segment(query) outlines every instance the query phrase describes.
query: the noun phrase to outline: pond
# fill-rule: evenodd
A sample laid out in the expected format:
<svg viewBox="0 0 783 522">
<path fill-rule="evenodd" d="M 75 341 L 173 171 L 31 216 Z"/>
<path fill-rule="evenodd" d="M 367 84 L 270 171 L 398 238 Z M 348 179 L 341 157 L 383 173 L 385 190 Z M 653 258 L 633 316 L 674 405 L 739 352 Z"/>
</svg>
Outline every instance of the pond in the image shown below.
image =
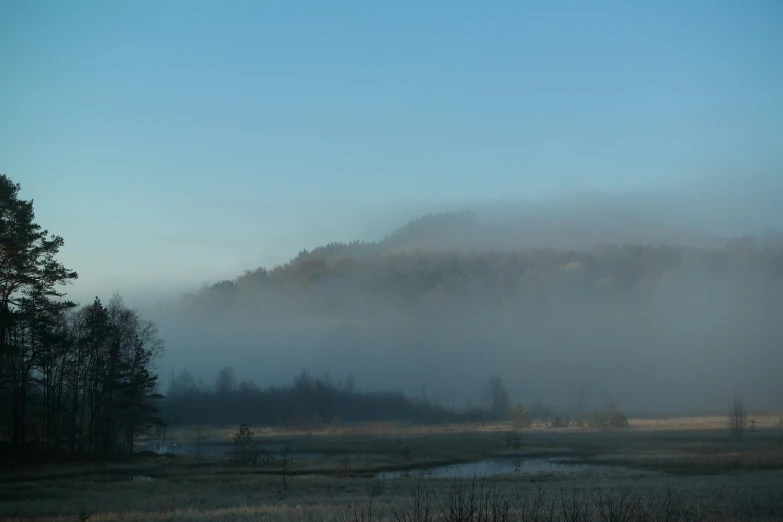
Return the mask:
<svg viewBox="0 0 783 522">
<path fill-rule="evenodd" d="M 519 473 L 520 474 L 545 473 L 570 474 L 589 474 L 593 472 L 603 472 L 610 468 L 602 466 L 571 462 L 565 459 L 518 459 L 505 457 L 503 458 L 491 458 L 472 462 L 444 465 L 421 469 L 389 472 L 379 474 L 379 478 L 420 477 L 445 478 L 456 479 L 460 478 L 467 479 L 475 477 L 479 478 Z"/>
<path fill-rule="evenodd" d="M 193 444 L 166 443 L 162 445 L 159 441 L 149 441 L 141 443 L 136 446 L 136 451 L 149 451 L 163 455 L 165 454 L 182 455 L 197 455 L 197 446 Z M 232 453 L 233 447 L 231 444 L 221 443 L 203 443 L 200 448 L 200 454 L 203 456 L 213 456 L 228 455 Z"/>
</svg>

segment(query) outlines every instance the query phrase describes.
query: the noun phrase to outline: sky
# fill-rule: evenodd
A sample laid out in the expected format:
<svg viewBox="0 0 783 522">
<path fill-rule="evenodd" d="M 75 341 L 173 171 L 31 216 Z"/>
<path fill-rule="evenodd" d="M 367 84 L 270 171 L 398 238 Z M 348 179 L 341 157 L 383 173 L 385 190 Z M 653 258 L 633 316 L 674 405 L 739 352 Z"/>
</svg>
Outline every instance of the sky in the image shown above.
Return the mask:
<svg viewBox="0 0 783 522">
<path fill-rule="evenodd" d="M 763 192 L 783 191 L 783 30 L 783 3 L 775 0 L 660 2 L 593 1 L 519 2 L 246 2 L 137 0 L 133 2 L 8 0 L 0 3 L 0 171 L 22 185 L 22 197 L 35 200 L 38 222 L 66 239 L 61 260 L 81 274 L 73 296 L 196 289 L 204 282 L 231 277 L 256 266 L 280 264 L 300 251 L 331 240 L 377 239 L 385 220 L 422 206 L 492 198 L 537 198 L 565 191 L 655 191 L 707 185 L 718 176 L 767 180 Z"/>
</svg>

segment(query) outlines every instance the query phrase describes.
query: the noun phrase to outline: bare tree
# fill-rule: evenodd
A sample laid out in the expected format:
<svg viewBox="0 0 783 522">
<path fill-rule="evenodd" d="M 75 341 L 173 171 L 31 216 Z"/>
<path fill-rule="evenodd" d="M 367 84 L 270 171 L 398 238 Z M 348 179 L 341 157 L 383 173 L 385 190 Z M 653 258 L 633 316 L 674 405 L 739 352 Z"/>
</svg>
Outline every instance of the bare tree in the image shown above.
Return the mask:
<svg viewBox="0 0 783 522">
<path fill-rule="evenodd" d="M 201 447 L 205 439 L 207 431 L 205 427 L 198 424 L 194 429 L 196 446 L 196 456 L 199 460 L 201 456 Z"/>
<path fill-rule="evenodd" d="M 159 441 L 158 453 L 166 453 L 165 448 L 165 443 L 168 426 L 166 422 L 160 422 L 156 427 L 156 435 Z"/>
<path fill-rule="evenodd" d="M 745 429 L 747 426 L 747 414 L 742 399 L 738 397 L 734 397 L 733 406 L 729 414 L 729 426 L 734 436 L 741 437 L 744 433 Z"/>
<path fill-rule="evenodd" d="M 283 489 L 284 493 L 286 493 L 290 487 L 290 483 L 294 473 L 299 466 L 291 454 L 289 447 L 283 447 L 280 452 L 279 462 L 281 473 Z"/>
<path fill-rule="evenodd" d="M 180 373 L 176 374 L 172 372 L 171 381 L 167 392 L 167 396 L 172 397 L 178 396 L 180 397 L 188 395 L 198 391 L 198 386 L 196 381 L 192 374 L 187 369 L 183 369 Z"/>
<path fill-rule="evenodd" d="M 498 420 L 508 418 L 509 412 L 509 401 L 507 392 L 501 378 L 497 376 L 491 376 L 484 386 L 484 395 L 490 405 L 493 417 Z"/>
<path fill-rule="evenodd" d="M 376 478 L 371 480 L 367 485 L 367 491 L 369 499 L 368 503 L 367 518 L 368 522 L 373 520 L 373 500 L 378 497 L 384 492 L 385 488 L 385 482 L 381 479 Z"/>
</svg>

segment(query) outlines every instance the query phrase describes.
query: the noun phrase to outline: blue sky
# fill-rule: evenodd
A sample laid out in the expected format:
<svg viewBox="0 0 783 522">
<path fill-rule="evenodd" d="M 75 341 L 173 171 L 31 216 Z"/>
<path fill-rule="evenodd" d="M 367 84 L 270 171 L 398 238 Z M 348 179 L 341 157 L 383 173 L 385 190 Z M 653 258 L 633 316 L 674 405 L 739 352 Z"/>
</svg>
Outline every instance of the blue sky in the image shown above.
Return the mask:
<svg viewBox="0 0 783 522">
<path fill-rule="evenodd" d="M 39 222 L 67 239 L 63 259 L 82 274 L 74 295 L 146 288 L 179 289 L 234 275 L 246 268 L 282 262 L 300 249 L 326 241 L 376 236 L 384 219 L 412 206 L 504 197 L 534 198 L 563 191 L 645 191 L 708 183 L 713 176 L 763 176 L 777 189 L 783 143 L 783 7 L 782 1 L 665 1 L 459 2 L 85 1 L 55 2 L 10 0 L 0 3 L 0 170 L 22 184 L 24 197 L 35 199 Z"/>
</svg>

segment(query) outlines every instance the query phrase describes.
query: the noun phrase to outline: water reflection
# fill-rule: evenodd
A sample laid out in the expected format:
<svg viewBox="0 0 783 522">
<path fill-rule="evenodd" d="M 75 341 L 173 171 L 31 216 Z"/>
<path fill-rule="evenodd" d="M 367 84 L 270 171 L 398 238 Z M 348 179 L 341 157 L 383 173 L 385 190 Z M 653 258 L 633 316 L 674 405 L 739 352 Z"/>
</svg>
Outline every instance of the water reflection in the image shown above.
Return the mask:
<svg viewBox="0 0 783 522">
<path fill-rule="evenodd" d="M 544 459 L 492 458 L 473 462 L 445 465 L 422 469 L 388 472 L 380 474 L 381 478 L 393 478 L 415 476 L 426 476 L 436 478 L 460 478 L 485 477 L 517 473 L 536 473 L 545 472 L 563 474 L 581 474 L 604 470 L 605 466 L 571 463 L 566 460 Z"/>
</svg>

